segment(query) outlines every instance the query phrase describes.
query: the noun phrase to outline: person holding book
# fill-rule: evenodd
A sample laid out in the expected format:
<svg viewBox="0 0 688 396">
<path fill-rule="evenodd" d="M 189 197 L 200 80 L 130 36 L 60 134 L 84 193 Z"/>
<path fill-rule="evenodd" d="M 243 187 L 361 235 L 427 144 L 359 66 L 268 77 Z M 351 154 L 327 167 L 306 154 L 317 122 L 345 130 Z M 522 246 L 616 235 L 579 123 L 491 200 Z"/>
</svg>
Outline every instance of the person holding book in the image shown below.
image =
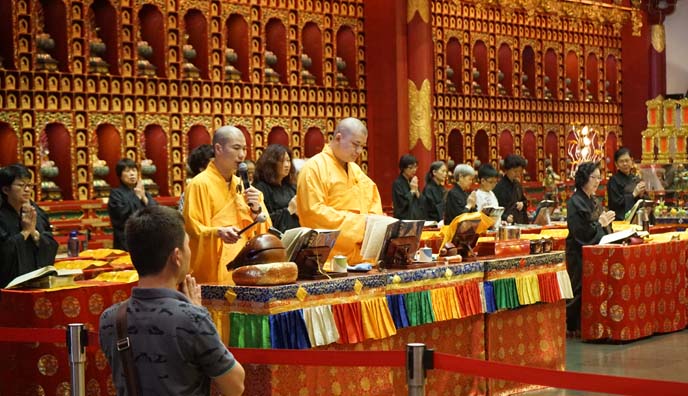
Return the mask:
<svg viewBox="0 0 688 396">
<path fill-rule="evenodd" d="M 418 184 L 418 178 L 416 175 L 418 167 L 418 161 L 412 154 L 405 154 L 400 158 L 399 163 L 400 174 L 394 182 L 392 194 L 394 214 L 395 218 L 403 220 L 419 220 L 424 218 L 421 196 Z"/>
<path fill-rule="evenodd" d="M 424 204 L 425 212 L 425 220 L 436 221 L 441 221 L 444 217 L 444 201 L 446 193 L 444 185 L 447 175 L 447 169 L 446 164 L 442 161 L 436 161 L 431 164 L 425 178 L 425 186 L 422 195 L 422 200 Z"/>
<path fill-rule="evenodd" d="M 33 186 L 30 173 L 22 164 L 13 164 L 0 169 L 0 288 L 4 287 L 16 277 L 46 266 L 53 264 L 57 252 L 58 244 L 52 236 L 50 223 L 46 214 L 35 202 L 31 201 L 31 193 Z"/>
<path fill-rule="evenodd" d="M 496 185 L 499 179 L 499 174 L 493 166 L 489 164 L 482 164 L 478 170 L 478 176 L 479 188 L 470 194 L 473 198 L 469 197 L 469 199 L 474 199 L 476 206 L 476 210 L 479 211 L 486 207 L 490 207 L 495 208 L 499 207 L 499 203 L 495 195 L 492 191 Z"/>
<path fill-rule="evenodd" d="M 283 232 L 289 229 L 299 227 L 299 220 L 296 210 L 296 201 L 295 171 L 291 161 L 292 154 L 288 148 L 280 144 L 271 144 L 265 150 L 256 163 L 256 167 L 253 186 L 262 192 L 266 206 L 274 227 Z"/>
<path fill-rule="evenodd" d="M 529 224 L 527 210 L 528 202 L 524 194 L 520 181 L 523 175 L 523 171 L 526 166 L 526 161 L 521 155 L 511 154 L 505 158 L 503 167 L 504 171 L 504 175 L 495 187 L 493 191 L 501 207 L 505 209 L 501 218 L 509 223 L 524 224 Z"/>
<path fill-rule="evenodd" d="M 349 263 L 361 263 L 360 248 L 366 226 L 366 219 L 369 214 L 382 214 L 381 198 L 377 186 L 361 169 L 355 162 L 363 150 L 367 141 L 368 131 L 364 124 L 356 118 L 347 118 L 339 121 L 330 144 L 324 147 L 323 151 L 308 160 L 299 174 L 297 186 L 297 210 L 301 225 L 312 228 L 337 229 L 341 231 L 329 256 L 346 255 Z"/>
<path fill-rule="evenodd" d="M 617 171 L 609 180 L 607 184 L 607 196 L 609 209 L 616 213 L 615 220 L 624 220 L 626 212 L 630 210 L 638 199 L 640 199 L 646 192 L 646 185 L 637 175 L 633 174 L 634 163 L 628 148 L 622 147 L 614 153 L 614 160 L 616 165 Z"/>
<path fill-rule="evenodd" d="M 113 246 L 115 249 L 128 250 L 126 243 L 125 230 L 125 224 L 128 218 L 135 212 L 140 209 L 149 205 L 158 205 L 149 192 L 146 192 L 136 164 L 134 161 L 128 158 L 123 158 L 118 161 L 115 168 L 120 184 L 118 187 L 111 190 L 108 201 L 108 212 L 113 229 Z"/>
<path fill-rule="evenodd" d="M 472 185 L 476 172 L 470 165 L 464 164 L 460 164 L 455 167 L 453 174 L 454 186 L 447 194 L 445 200 L 444 225 L 450 225 L 454 218 L 464 213 L 475 211 L 476 207 L 475 194 L 469 195 L 468 191 Z"/>
<path fill-rule="evenodd" d="M 267 213 L 261 192 L 253 187 L 245 188 L 240 178 L 235 175 L 240 163 L 246 158 L 246 140 L 241 130 L 232 126 L 222 126 L 215 131 L 212 142 L 215 157 L 209 163 L 205 170 L 192 179 L 187 186 L 183 214 L 192 252 L 191 267 L 194 275 L 200 283 L 215 282 L 232 283 L 231 272 L 226 270 L 226 265 L 234 259 L 252 236 L 267 232 L 272 223 L 269 216 L 265 222 L 256 224 L 247 232 L 239 234 L 239 229 L 252 224 L 262 212 Z"/>
<path fill-rule="evenodd" d="M 140 395 L 209 395 L 212 382 L 223 395 L 241 395 L 244 389 L 244 369 L 224 345 L 207 309 L 201 305 L 201 287 L 189 273 L 191 253 L 182 215 L 176 210 L 162 206 L 149 206 L 131 215 L 126 224 L 126 235 L 132 262 L 139 276 L 138 285 L 132 289 L 129 299 L 109 307 L 101 314 L 99 322 L 99 343 L 111 367 L 114 387 L 119 395 L 129 394 L 128 385 L 136 376 Z M 126 321 L 121 336 L 118 332 L 120 309 Z M 128 337 L 130 347 L 120 351 L 120 339 Z M 129 349 L 131 360 L 123 357 Z"/>
<path fill-rule="evenodd" d="M 576 190 L 567 203 L 567 215 L 568 235 L 566 241 L 566 261 L 567 271 L 571 280 L 574 298 L 567 302 L 567 335 L 576 337 L 580 332 L 581 299 L 582 287 L 582 247 L 599 243 L 603 236 L 611 232 L 611 224 L 614 220 L 615 212 L 610 210 L 604 211 L 595 197 L 595 193 L 602 179 L 599 164 L 592 162 L 580 163 L 575 174 L 575 184 Z"/>
</svg>

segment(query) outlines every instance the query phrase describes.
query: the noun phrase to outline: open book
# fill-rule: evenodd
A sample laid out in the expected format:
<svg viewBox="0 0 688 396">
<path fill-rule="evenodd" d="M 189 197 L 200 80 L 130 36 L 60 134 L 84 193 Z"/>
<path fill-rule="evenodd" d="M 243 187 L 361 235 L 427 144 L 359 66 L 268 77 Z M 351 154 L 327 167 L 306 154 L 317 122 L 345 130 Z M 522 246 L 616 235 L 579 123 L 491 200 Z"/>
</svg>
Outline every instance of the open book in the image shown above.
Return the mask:
<svg viewBox="0 0 688 396">
<path fill-rule="evenodd" d="M 287 261 L 294 261 L 299 251 L 305 248 L 326 247 L 330 249 L 333 247 L 340 232 L 339 230 L 313 229 L 306 227 L 297 227 L 284 232 L 282 239 L 286 252 Z"/>
<path fill-rule="evenodd" d="M 376 262 L 382 259 L 387 246 L 392 239 L 399 238 L 408 238 L 415 239 L 416 245 L 411 254 L 415 253 L 418 247 L 417 245 L 422 233 L 424 222 L 423 220 L 400 220 L 389 216 L 375 215 L 370 215 L 367 217 L 365 230 L 361 250 L 361 255 L 363 259 L 374 259 Z"/>
<path fill-rule="evenodd" d="M 622 243 L 631 237 L 635 236 L 642 237 L 650 234 L 645 231 L 638 231 L 632 228 L 608 234 L 603 236 L 599 243 L 599 245 Z"/>
<path fill-rule="evenodd" d="M 27 288 L 46 288 L 66 286 L 74 283 L 75 276 L 82 274 L 84 271 L 77 269 L 71 269 L 59 270 L 52 266 L 46 266 L 19 276 L 12 280 L 6 287 L 8 289 L 24 287 Z"/>
</svg>

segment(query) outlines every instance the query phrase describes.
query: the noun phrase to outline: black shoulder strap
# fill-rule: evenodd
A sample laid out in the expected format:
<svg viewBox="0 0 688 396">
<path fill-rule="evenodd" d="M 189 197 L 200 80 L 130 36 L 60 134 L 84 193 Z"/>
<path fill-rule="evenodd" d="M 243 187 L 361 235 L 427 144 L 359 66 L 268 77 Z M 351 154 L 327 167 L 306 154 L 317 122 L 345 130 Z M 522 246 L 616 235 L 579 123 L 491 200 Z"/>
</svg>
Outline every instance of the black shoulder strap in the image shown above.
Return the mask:
<svg viewBox="0 0 688 396">
<path fill-rule="evenodd" d="M 140 393 L 139 380 L 135 366 L 131 346 L 130 339 L 128 335 L 127 318 L 127 308 L 129 304 L 129 300 L 125 300 L 118 308 L 116 316 L 117 342 L 117 350 L 119 351 L 120 357 L 126 380 L 127 388 L 127 392 L 129 396 L 138 396 Z"/>
</svg>

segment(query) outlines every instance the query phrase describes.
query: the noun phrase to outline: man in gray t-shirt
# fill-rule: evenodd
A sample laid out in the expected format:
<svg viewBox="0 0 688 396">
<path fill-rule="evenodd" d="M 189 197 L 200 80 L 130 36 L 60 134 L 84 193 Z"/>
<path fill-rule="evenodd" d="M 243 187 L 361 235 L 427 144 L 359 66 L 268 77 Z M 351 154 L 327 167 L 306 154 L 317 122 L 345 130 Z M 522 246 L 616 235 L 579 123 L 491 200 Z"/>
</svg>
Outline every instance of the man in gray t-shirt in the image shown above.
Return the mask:
<svg viewBox="0 0 688 396">
<path fill-rule="evenodd" d="M 133 263 L 139 275 L 139 285 L 133 289 L 127 310 L 127 323 L 134 363 L 139 379 L 141 395 L 209 395 L 211 378 L 224 395 L 239 395 L 243 392 L 244 370 L 222 343 L 208 312 L 201 304 L 200 288 L 193 277 L 188 275 L 190 259 L 189 240 L 184 230 L 183 219 L 179 213 L 170 208 L 159 206 L 151 206 L 143 209 L 131 216 L 126 225 L 127 240 Z M 118 395 L 127 395 L 126 379 L 117 347 L 116 315 L 121 303 L 109 307 L 100 317 L 100 345 L 110 363 L 113 379 Z"/>
</svg>

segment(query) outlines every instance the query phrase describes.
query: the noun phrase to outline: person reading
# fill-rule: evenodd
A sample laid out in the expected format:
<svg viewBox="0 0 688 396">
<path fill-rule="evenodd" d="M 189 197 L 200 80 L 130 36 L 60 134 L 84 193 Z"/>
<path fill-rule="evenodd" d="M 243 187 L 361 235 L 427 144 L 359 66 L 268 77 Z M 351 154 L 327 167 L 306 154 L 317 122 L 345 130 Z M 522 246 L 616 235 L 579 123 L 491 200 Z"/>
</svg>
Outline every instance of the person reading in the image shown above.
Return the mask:
<svg viewBox="0 0 688 396">
<path fill-rule="evenodd" d="M 274 227 L 282 232 L 299 226 L 299 219 L 296 213 L 296 199 L 295 173 L 292 163 L 292 154 L 290 149 L 280 144 L 271 144 L 265 150 L 256 164 L 253 186 L 263 193 L 264 200 Z"/>
<path fill-rule="evenodd" d="M 524 194 L 520 181 L 523 175 L 523 171 L 526 165 L 525 159 L 519 155 L 513 154 L 509 154 L 504 161 L 504 175 L 495 187 L 493 191 L 501 207 L 505 209 L 501 219 L 508 223 L 523 224 L 528 224 L 529 222 L 527 211 L 528 202 Z"/>
<path fill-rule="evenodd" d="M 132 262 L 139 276 L 138 286 L 132 289 L 131 298 L 108 308 L 101 315 L 99 323 L 99 342 L 112 370 L 112 379 L 118 395 L 131 394 L 128 390 L 128 381 L 138 377 L 138 395 L 210 395 L 211 380 L 223 395 L 241 395 L 244 389 L 244 369 L 223 344 L 207 309 L 201 305 L 201 287 L 189 273 L 191 252 L 181 213 L 171 208 L 160 206 L 149 206 L 133 214 L 126 223 L 126 235 Z M 121 353 L 119 339 L 129 339 L 129 346 Z M 119 314 L 125 319 L 122 334 L 118 334 Z M 131 358 L 128 362 L 121 355 L 130 349 Z"/>
<path fill-rule="evenodd" d="M 370 214 L 383 214 L 380 196 L 377 186 L 361 169 L 355 162 L 362 151 L 367 141 L 368 132 L 365 126 L 359 119 L 347 118 L 340 121 L 335 129 L 332 141 L 319 153 L 306 162 L 299 174 L 297 186 L 297 211 L 302 226 L 313 228 L 330 229 L 337 229 L 341 231 L 337 240 L 330 254 L 330 258 L 336 255 L 346 255 L 349 263 L 361 263 L 360 248 L 366 224 L 366 217 Z"/>
<path fill-rule="evenodd" d="M 442 161 L 436 161 L 431 164 L 425 178 L 425 187 L 422 194 L 422 200 L 425 210 L 425 220 L 441 222 L 444 217 L 444 203 L 446 192 L 444 186 L 447 175 L 447 169 L 446 164 Z"/>
<path fill-rule="evenodd" d="M 607 184 L 608 203 L 609 209 L 615 211 L 615 220 L 624 220 L 626 212 L 630 210 L 639 198 L 642 198 L 646 192 L 646 187 L 645 182 L 641 181 L 638 176 L 633 174 L 633 160 L 628 149 L 622 146 L 614 153 L 614 159 L 617 171 L 609 180 Z"/>
<path fill-rule="evenodd" d="M 0 288 L 4 287 L 17 277 L 43 267 L 53 264 L 57 252 L 58 244 L 53 238 L 50 223 L 46 214 L 36 203 L 31 201 L 31 190 L 33 186 L 30 172 L 22 164 L 13 164 L 0 169 Z"/>
<path fill-rule="evenodd" d="M 447 194 L 445 200 L 445 205 L 444 224 L 448 225 L 452 222 L 454 218 L 464 213 L 475 211 L 476 204 L 475 199 L 475 193 L 469 196 L 468 192 L 473 182 L 474 177 L 476 173 L 474 169 L 469 165 L 465 164 L 460 164 L 455 167 L 453 174 L 454 186 Z"/>
<path fill-rule="evenodd" d="M 189 235 L 192 254 L 191 261 L 191 268 L 196 279 L 201 283 L 213 282 L 232 283 L 231 272 L 227 271 L 225 266 L 235 258 L 245 244 L 252 236 L 267 232 L 272 224 L 268 216 L 266 222 L 259 223 L 240 235 L 239 230 L 251 224 L 262 213 L 268 214 L 260 191 L 253 187 L 246 188 L 239 177 L 235 175 L 240 163 L 246 158 L 246 143 L 244 135 L 238 128 L 231 126 L 222 126 L 214 133 L 212 143 L 215 157 L 209 163 L 205 170 L 193 178 L 188 185 L 185 194 L 184 216 L 186 230 Z"/>
<path fill-rule="evenodd" d="M 127 250 L 125 231 L 125 224 L 129 216 L 138 210 L 146 206 L 157 204 L 150 193 L 146 192 L 144 188 L 143 182 L 135 162 L 127 157 L 119 160 L 115 168 L 120 184 L 118 187 L 111 190 L 108 201 L 108 212 L 113 229 L 113 247 L 116 249 Z"/>
</svg>

